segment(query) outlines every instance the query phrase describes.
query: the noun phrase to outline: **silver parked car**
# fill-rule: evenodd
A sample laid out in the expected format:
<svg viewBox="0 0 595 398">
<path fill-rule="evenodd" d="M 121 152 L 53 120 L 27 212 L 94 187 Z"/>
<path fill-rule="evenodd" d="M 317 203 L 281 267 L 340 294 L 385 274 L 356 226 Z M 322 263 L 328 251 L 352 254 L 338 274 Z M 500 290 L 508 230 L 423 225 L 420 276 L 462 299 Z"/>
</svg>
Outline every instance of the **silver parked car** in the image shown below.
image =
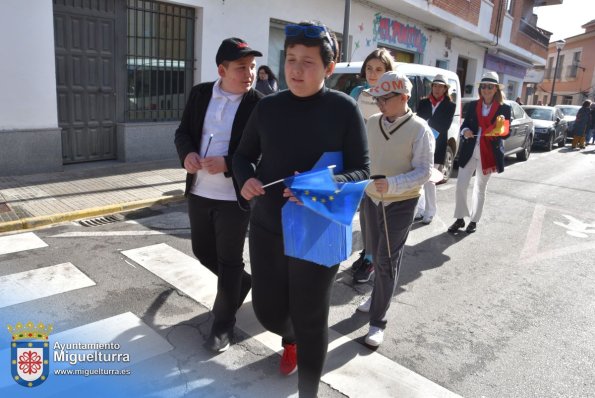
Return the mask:
<svg viewBox="0 0 595 398">
<path fill-rule="evenodd" d="M 573 138 L 573 132 L 574 124 L 578 111 L 581 107 L 577 105 L 555 105 L 555 108 L 559 109 L 563 114 L 568 126 L 567 138 Z"/>
</svg>

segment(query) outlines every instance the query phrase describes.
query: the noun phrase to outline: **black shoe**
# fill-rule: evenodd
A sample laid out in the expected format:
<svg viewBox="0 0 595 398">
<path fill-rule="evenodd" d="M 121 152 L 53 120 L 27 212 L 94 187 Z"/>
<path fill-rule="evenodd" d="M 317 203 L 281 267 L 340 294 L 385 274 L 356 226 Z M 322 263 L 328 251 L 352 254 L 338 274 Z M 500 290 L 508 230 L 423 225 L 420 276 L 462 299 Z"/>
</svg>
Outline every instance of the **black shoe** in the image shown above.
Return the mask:
<svg viewBox="0 0 595 398">
<path fill-rule="evenodd" d="M 458 219 L 448 228 L 448 232 L 454 233 L 455 232 L 464 227 L 465 225 L 464 219 Z"/>
<path fill-rule="evenodd" d="M 358 259 L 353 262 L 350 269 L 354 275 L 361 267 L 364 261 L 365 253 L 365 252 L 366 251 L 362 250 Z"/>
<path fill-rule="evenodd" d="M 366 259 L 364 259 L 362 265 L 354 274 L 354 283 L 364 283 L 369 281 L 371 277 L 374 273 L 374 267 L 373 263 Z"/>
<path fill-rule="evenodd" d="M 474 222 L 470 222 L 467 227 L 466 230 L 467 233 L 472 233 L 476 231 L 476 223 Z"/>
<path fill-rule="evenodd" d="M 217 353 L 221 353 L 226 351 L 230 347 L 233 336 L 233 330 L 228 332 L 216 333 L 211 332 L 211 334 L 204 344 L 205 347 L 211 351 Z"/>
</svg>

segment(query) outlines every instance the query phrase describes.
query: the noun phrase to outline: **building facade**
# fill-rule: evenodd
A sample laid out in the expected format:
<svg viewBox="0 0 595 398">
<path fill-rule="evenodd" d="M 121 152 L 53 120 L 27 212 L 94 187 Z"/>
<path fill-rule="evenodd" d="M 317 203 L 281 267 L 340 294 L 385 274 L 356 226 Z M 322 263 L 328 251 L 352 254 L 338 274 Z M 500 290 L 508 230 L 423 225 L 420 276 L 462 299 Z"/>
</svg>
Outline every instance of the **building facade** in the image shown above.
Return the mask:
<svg viewBox="0 0 595 398">
<path fill-rule="evenodd" d="M 586 31 L 582 34 L 566 38 L 558 58 L 558 51 L 556 43 L 549 44 L 547 60 L 542 72 L 543 79 L 533 82 L 528 82 L 523 97 L 526 98 L 527 103 L 548 105 L 549 104 L 562 104 L 581 105 L 587 99 L 595 100 L 595 19 L 581 26 Z M 552 87 L 555 92 L 552 94 Z"/>
<path fill-rule="evenodd" d="M 130 162 L 176 157 L 172 138 L 192 84 L 217 79 L 215 56 L 219 44 L 225 37 L 240 36 L 265 55 L 257 62 L 269 65 L 283 81 L 283 31 L 285 24 L 314 19 L 321 20 L 337 33 L 348 60 L 362 60 L 376 47 L 387 47 L 398 61 L 437 66 L 454 71 L 459 75 L 464 96 L 477 96 L 475 84 L 486 69 L 498 72 L 510 98 L 520 95 L 525 70 L 535 64 L 545 64 L 549 34 L 538 28 L 532 10 L 537 5 L 560 4 L 563 0 L 350 0 L 348 37 L 342 37 L 346 2 L 342 0 L 303 0 L 298 4 L 288 0 L 179 0 L 175 2 L 148 0 L 3 0 L 0 4 L 0 40 L 4 62 L 0 63 L 0 162 L 0 175 L 22 174 L 61 170 L 66 164 L 113 159 Z"/>
</svg>

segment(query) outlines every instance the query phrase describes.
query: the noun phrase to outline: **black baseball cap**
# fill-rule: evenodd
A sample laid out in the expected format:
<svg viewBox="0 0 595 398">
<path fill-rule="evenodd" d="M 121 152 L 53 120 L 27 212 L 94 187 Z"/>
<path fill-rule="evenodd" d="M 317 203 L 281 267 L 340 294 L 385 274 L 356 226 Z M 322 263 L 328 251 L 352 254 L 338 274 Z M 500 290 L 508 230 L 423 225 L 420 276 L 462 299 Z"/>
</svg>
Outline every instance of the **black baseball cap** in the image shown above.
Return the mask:
<svg viewBox="0 0 595 398">
<path fill-rule="evenodd" d="M 251 49 L 245 41 L 239 38 L 234 37 L 223 40 L 217 52 L 216 57 L 216 62 L 218 66 L 225 61 L 234 61 L 240 58 L 250 55 L 261 57 L 262 53 L 258 51 Z"/>
</svg>

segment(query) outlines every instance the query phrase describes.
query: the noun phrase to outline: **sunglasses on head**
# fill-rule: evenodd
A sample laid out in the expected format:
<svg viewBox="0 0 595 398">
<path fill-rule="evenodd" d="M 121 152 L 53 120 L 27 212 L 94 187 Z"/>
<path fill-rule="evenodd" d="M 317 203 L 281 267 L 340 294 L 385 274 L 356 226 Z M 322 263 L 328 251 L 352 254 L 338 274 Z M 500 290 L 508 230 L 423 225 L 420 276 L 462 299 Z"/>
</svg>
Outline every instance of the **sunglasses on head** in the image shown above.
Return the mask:
<svg viewBox="0 0 595 398">
<path fill-rule="evenodd" d="M 480 84 L 480 89 L 489 89 L 489 90 L 493 89 L 496 85 L 494 84 Z"/>
<path fill-rule="evenodd" d="M 325 39 L 329 43 L 335 56 L 337 52 L 334 41 L 332 39 L 326 27 L 322 26 L 314 25 L 285 25 L 285 33 L 286 37 L 290 37 L 303 36 L 307 38 L 318 39 Z"/>
</svg>

